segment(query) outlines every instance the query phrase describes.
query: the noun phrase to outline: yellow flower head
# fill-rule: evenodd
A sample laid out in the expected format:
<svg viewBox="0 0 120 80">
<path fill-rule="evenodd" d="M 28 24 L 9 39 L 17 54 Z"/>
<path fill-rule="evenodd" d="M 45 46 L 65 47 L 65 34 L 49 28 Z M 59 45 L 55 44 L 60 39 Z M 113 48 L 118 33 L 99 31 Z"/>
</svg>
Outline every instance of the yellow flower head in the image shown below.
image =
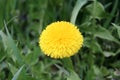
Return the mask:
<svg viewBox="0 0 120 80">
<path fill-rule="evenodd" d="M 83 35 L 82 37 L 81 33 L 77 27 L 71 23 L 64 21 L 57 21 L 59 22 L 55 22 L 47 26 L 45 30 L 44 29 L 40 36 L 39 40 L 39 44 L 41 48 L 41 49 L 44 53 L 45 54 L 48 56 L 52 57 L 53 58 L 62 58 L 69 57 L 73 55 L 78 52 L 78 50 L 82 47 L 83 41 Z"/>
</svg>

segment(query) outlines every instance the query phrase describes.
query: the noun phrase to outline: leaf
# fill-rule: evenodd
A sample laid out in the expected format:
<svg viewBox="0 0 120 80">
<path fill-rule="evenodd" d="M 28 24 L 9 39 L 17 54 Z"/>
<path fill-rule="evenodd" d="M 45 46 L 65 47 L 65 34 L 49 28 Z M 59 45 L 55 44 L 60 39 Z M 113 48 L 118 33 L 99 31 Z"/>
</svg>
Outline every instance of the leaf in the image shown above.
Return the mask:
<svg viewBox="0 0 120 80">
<path fill-rule="evenodd" d="M 33 65 L 38 62 L 39 57 L 40 55 L 40 51 L 39 47 L 35 47 L 33 50 L 33 52 L 28 54 L 24 57 L 24 60 L 27 64 L 32 65 Z"/>
<path fill-rule="evenodd" d="M 120 43 L 116 38 L 112 36 L 110 32 L 105 28 L 100 26 L 98 26 L 95 31 L 94 34 L 95 37 L 97 37 L 111 41 L 113 41 L 119 44 L 120 44 Z"/>
<path fill-rule="evenodd" d="M 112 24 L 117 30 L 119 37 L 120 39 L 120 26 L 117 25 L 113 23 Z"/>
<path fill-rule="evenodd" d="M 120 40 L 119 42 L 115 37 L 111 35 L 110 31 L 103 27 L 99 25 L 92 25 L 91 23 L 87 22 L 85 23 L 84 23 L 81 25 L 80 26 L 81 30 L 86 32 L 86 33 L 94 35 L 94 37 L 98 37 L 102 39 L 104 39 L 115 42 L 118 44 L 120 44 Z"/>
<path fill-rule="evenodd" d="M 96 40 L 89 38 L 85 38 L 84 41 L 84 45 L 91 49 L 91 50 L 93 53 L 98 52 L 102 52 L 102 48 L 101 47 L 97 41 L 98 40 Z"/>
<path fill-rule="evenodd" d="M 67 80 L 81 80 L 77 74 L 73 71 L 71 71 L 70 74 L 71 75 L 67 77 Z"/>
<path fill-rule="evenodd" d="M 2 41 L 4 45 L 4 47 L 8 52 L 8 53 L 12 58 L 15 63 L 17 60 L 20 65 L 24 64 L 23 63 L 23 61 L 22 56 L 21 56 L 19 51 L 17 47 L 16 46 L 16 45 L 9 32 L 7 28 L 8 27 L 5 27 L 6 29 L 7 35 L 1 31 L 0 32 L 0 36 L 2 37 Z M 6 26 L 6 24 L 4 25 Z"/>
<path fill-rule="evenodd" d="M 109 23 L 110 24 L 112 19 L 113 19 L 116 14 L 117 8 L 119 4 L 119 0 L 115 0 L 114 3 L 114 5 L 113 5 L 110 13 L 111 17 L 110 15 L 104 23 L 104 27 L 107 28 L 109 27 Z"/>
<path fill-rule="evenodd" d="M 93 0 L 93 3 L 87 6 L 86 9 L 88 12 L 89 13 L 91 14 L 93 18 L 101 19 L 107 16 L 107 14 L 104 9 L 104 6 L 102 4 L 95 0 L 94 2 Z"/>
<path fill-rule="evenodd" d="M 70 21 L 71 23 L 75 24 L 76 19 L 79 12 L 82 7 L 86 4 L 88 0 L 77 0 L 77 1 L 73 10 L 72 13 Z"/>
<path fill-rule="evenodd" d="M 63 59 L 62 59 L 64 67 L 68 70 L 74 70 L 73 64 L 71 58 L 65 58 Z"/>
<path fill-rule="evenodd" d="M 13 77 L 12 80 L 17 80 L 24 66 L 24 64 L 16 73 Z"/>
<path fill-rule="evenodd" d="M 0 53 L 1 51 L 0 56 L 0 62 L 2 62 L 6 57 L 6 53 L 5 55 L 6 51 L 5 53 L 3 46 L 0 46 Z M 0 45 L 2 45 L 1 41 L 0 40 Z"/>
<path fill-rule="evenodd" d="M 120 68 L 120 61 L 118 60 L 113 63 L 111 63 L 111 66 L 116 68 Z"/>
<path fill-rule="evenodd" d="M 8 64 L 8 65 L 12 74 L 15 75 L 16 71 L 17 73 L 17 68 L 16 67 L 9 63 Z"/>
<path fill-rule="evenodd" d="M 69 75 L 69 72 L 65 69 L 59 65 L 57 64 L 54 65 L 59 69 L 59 70 L 63 72 L 67 75 Z"/>
<path fill-rule="evenodd" d="M 95 80 L 95 74 L 93 70 L 94 69 L 88 69 L 87 73 L 86 74 L 85 80 Z"/>
<path fill-rule="evenodd" d="M 102 66 L 101 65 L 100 71 L 101 69 L 102 75 L 106 76 L 109 75 L 110 72 L 109 71 L 106 67 Z"/>
<path fill-rule="evenodd" d="M 85 32 L 89 34 L 94 34 L 95 29 L 93 25 L 92 27 L 92 24 L 90 22 L 86 22 L 80 25 L 80 30 L 83 32 Z"/>
<path fill-rule="evenodd" d="M 6 68 L 7 68 L 7 63 L 6 62 L 2 62 L 0 65 L 0 71 L 1 71 Z"/>
<path fill-rule="evenodd" d="M 116 52 L 104 51 L 103 53 L 105 57 L 115 56 L 119 54 L 120 53 L 120 49 L 119 48 Z"/>
<path fill-rule="evenodd" d="M 107 51 L 103 51 L 104 56 L 106 57 L 115 56 L 116 54 L 112 52 Z"/>
<path fill-rule="evenodd" d="M 92 66 L 94 71 L 95 75 L 99 75 L 100 77 L 101 72 L 99 68 L 96 66 L 94 65 Z"/>
<path fill-rule="evenodd" d="M 120 50 L 119 48 L 116 52 L 116 54 L 120 54 Z"/>
</svg>

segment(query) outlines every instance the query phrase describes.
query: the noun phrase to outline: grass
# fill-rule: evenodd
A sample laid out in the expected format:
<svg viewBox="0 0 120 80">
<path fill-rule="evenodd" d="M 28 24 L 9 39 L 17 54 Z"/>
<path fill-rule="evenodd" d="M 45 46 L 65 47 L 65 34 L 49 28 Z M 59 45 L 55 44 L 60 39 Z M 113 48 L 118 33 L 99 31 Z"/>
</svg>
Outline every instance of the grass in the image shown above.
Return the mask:
<svg viewBox="0 0 120 80">
<path fill-rule="evenodd" d="M 114 0 L 0 0 L 0 80 L 120 80 L 120 25 L 120 10 L 119 12 L 120 5 L 120 1 L 118 0 L 112 1 Z M 41 32 L 46 26 L 47 25 L 55 21 L 60 21 L 62 20 L 69 21 L 78 26 L 84 37 L 84 44 L 81 50 L 75 55 L 68 59 L 53 59 L 44 55 L 42 51 L 40 49 L 38 43 Z"/>
</svg>

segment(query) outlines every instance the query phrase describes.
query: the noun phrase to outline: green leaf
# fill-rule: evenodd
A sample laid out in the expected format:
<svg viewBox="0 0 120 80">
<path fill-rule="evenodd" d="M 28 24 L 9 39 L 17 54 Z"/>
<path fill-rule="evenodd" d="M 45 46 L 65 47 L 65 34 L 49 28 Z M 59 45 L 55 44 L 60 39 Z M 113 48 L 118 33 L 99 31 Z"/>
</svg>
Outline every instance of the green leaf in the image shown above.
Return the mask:
<svg viewBox="0 0 120 80">
<path fill-rule="evenodd" d="M 120 50 L 119 48 L 116 52 L 116 54 L 120 54 Z"/>
<path fill-rule="evenodd" d="M 17 80 L 24 66 L 24 64 L 16 73 L 13 77 L 12 80 Z"/>
<path fill-rule="evenodd" d="M 15 63 L 17 60 L 20 65 L 24 64 L 23 63 L 23 61 L 22 56 L 21 56 L 19 51 L 17 47 L 16 46 L 16 45 L 9 32 L 7 28 L 8 27 L 5 27 L 6 29 L 7 35 L 1 31 L 0 32 L 0 36 L 2 37 L 2 41 L 4 45 L 4 48 L 8 51 L 9 57 L 10 55 Z M 6 26 L 6 24 L 4 25 Z"/>
<path fill-rule="evenodd" d="M 120 49 L 119 48 L 116 52 L 104 51 L 103 52 L 103 53 L 105 57 L 115 56 L 119 54 L 120 53 Z"/>
<path fill-rule="evenodd" d="M 119 2 L 119 0 L 115 0 L 114 2 L 114 6 L 113 4 L 110 14 L 111 16 L 108 17 L 106 21 L 105 23 L 104 21 L 104 27 L 107 28 L 108 28 L 111 21 L 114 17 L 116 14 L 117 9 Z"/>
<path fill-rule="evenodd" d="M 107 51 L 103 51 L 104 56 L 106 57 L 115 56 L 116 54 L 112 52 Z"/>
<path fill-rule="evenodd" d="M 7 63 L 3 62 L 0 64 L 0 71 L 1 71 L 6 68 L 7 68 Z"/>
<path fill-rule="evenodd" d="M 91 49 L 91 50 L 93 53 L 98 52 L 102 52 L 102 48 L 101 47 L 97 41 L 97 40 L 89 38 L 85 38 L 84 41 L 84 46 L 86 46 Z"/>
<path fill-rule="evenodd" d="M 6 52 L 4 50 L 3 46 L 0 46 L 0 53 L 1 51 L 0 56 L 0 62 L 3 61 L 6 57 Z M 0 45 L 3 45 L 1 43 L 0 41 Z"/>
<path fill-rule="evenodd" d="M 64 68 L 64 67 L 59 66 L 61 65 L 56 64 L 55 65 L 59 70 L 63 72 L 67 75 L 69 75 L 69 72 L 65 69 Z"/>
<path fill-rule="evenodd" d="M 111 66 L 116 68 L 120 68 L 120 61 L 118 60 L 113 63 L 111 63 Z"/>
<path fill-rule="evenodd" d="M 85 80 L 95 80 L 95 74 L 93 69 L 92 68 L 88 70 L 86 74 Z"/>
<path fill-rule="evenodd" d="M 100 37 L 98 38 L 104 39 L 115 42 L 118 44 L 120 44 L 120 41 L 119 41 L 113 36 L 112 35 L 110 32 L 110 31 L 103 27 L 99 25 L 92 25 L 91 23 L 87 22 L 85 23 L 84 23 L 81 25 L 80 26 L 81 30 L 86 32 L 86 33 L 94 35 L 94 37 Z"/>
<path fill-rule="evenodd" d="M 80 25 L 80 30 L 89 34 L 93 34 L 92 33 L 94 34 L 95 29 L 94 26 L 92 26 L 90 22 L 86 22 Z"/>
<path fill-rule="evenodd" d="M 63 59 L 62 59 L 64 67 L 68 70 L 74 70 L 73 64 L 71 58 L 65 58 Z"/>
<path fill-rule="evenodd" d="M 112 36 L 110 32 L 106 29 L 104 27 L 98 26 L 94 33 L 94 36 L 97 37 L 111 41 L 113 41 L 119 44 L 120 44 L 120 43 L 116 38 Z"/>
<path fill-rule="evenodd" d="M 89 13 L 91 14 L 93 18 L 101 19 L 107 16 L 107 13 L 106 13 L 102 4 L 95 0 L 94 2 L 93 0 L 93 3 L 87 6 L 86 9 L 88 12 Z"/>
<path fill-rule="evenodd" d="M 100 71 L 101 69 L 102 75 L 106 76 L 109 75 L 110 72 L 109 71 L 106 67 L 102 66 L 101 65 Z"/>
<path fill-rule="evenodd" d="M 99 68 L 97 66 L 93 65 L 93 68 L 95 75 L 99 75 L 100 77 L 101 72 Z"/>
<path fill-rule="evenodd" d="M 77 74 L 75 73 L 77 72 L 71 71 L 70 74 L 71 75 L 67 77 L 67 80 L 81 80 Z"/>
<path fill-rule="evenodd" d="M 119 37 L 120 39 L 120 26 L 117 25 L 113 23 L 112 24 L 117 30 Z"/>
<path fill-rule="evenodd" d="M 12 74 L 15 75 L 16 71 L 17 73 L 17 68 L 11 64 L 9 62 L 8 64 L 9 68 Z"/>
<path fill-rule="evenodd" d="M 74 24 L 75 24 L 77 16 L 81 8 L 86 4 L 88 0 L 77 0 L 77 1 L 73 10 L 72 13 L 70 21 L 71 22 Z"/>
<path fill-rule="evenodd" d="M 40 55 L 40 51 L 39 47 L 35 47 L 33 50 L 33 52 L 28 54 L 24 57 L 24 60 L 27 64 L 32 65 L 33 65 L 38 62 L 39 57 Z"/>
</svg>

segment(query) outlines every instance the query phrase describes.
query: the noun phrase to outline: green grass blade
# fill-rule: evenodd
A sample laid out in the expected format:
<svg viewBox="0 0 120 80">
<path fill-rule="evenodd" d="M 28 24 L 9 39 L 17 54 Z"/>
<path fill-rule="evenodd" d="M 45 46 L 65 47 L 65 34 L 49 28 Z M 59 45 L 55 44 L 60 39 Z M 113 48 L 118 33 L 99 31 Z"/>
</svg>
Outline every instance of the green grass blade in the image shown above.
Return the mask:
<svg viewBox="0 0 120 80">
<path fill-rule="evenodd" d="M 13 77 L 12 80 L 17 80 L 24 66 L 24 64 L 16 73 Z"/>
<path fill-rule="evenodd" d="M 18 64 L 22 65 L 23 64 L 23 60 L 21 55 L 20 54 L 20 53 L 17 47 L 16 46 L 16 45 L 9 32 L 5 23 L 5 27 L 6 29 L 7 35 L 1 31 L 0 30 L 0 35 L 2 39 L 3 45 L 4 43 L 4 48 L 7 49 L 7 50 L 9 54 L 12 58 L 15 63 L 17 60 Z"/>
<path fill-rule="evenodd" d="M 115 2 L 112 10 L 110 15 L 112 16 L 108 18 L 104 25 L 105 28 L 106 26 L 106 29 L 109 25 L 109 24 L 114 16 L 117 9 L 117 8 L 119 1 L 117 0 L 115 0 Z"/>
<path fill-rule="evenodd" d="M 120 26 L 117 25 L 113 23 L 112 24 L 117 30 L 117 32 L 120 40 Z"/>
<path fill-rule="evenodd" d="M 87 0 L 77 0 L 77 1 L 73 10 L 72 13 L 70 21 L 71 22 L 74 24 L 75 24 L 77 16 L 80 10 L 87 2 Z"/>
</svg>

